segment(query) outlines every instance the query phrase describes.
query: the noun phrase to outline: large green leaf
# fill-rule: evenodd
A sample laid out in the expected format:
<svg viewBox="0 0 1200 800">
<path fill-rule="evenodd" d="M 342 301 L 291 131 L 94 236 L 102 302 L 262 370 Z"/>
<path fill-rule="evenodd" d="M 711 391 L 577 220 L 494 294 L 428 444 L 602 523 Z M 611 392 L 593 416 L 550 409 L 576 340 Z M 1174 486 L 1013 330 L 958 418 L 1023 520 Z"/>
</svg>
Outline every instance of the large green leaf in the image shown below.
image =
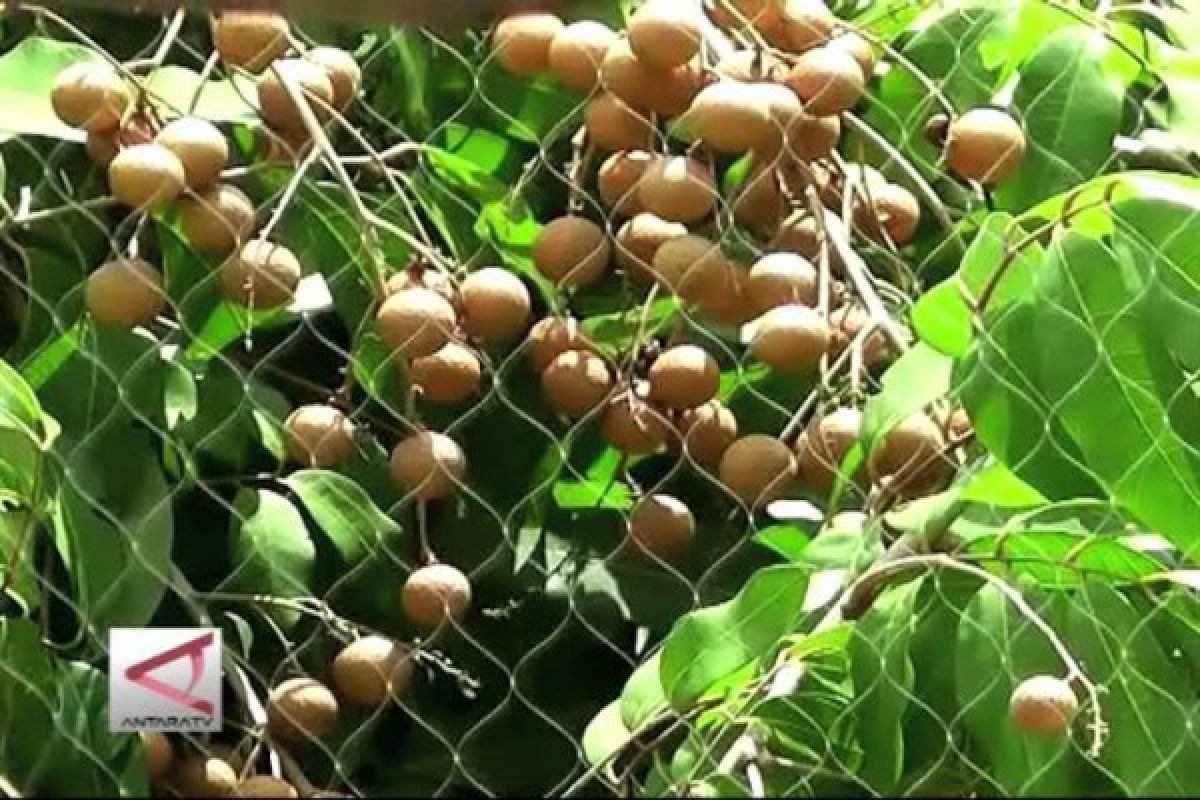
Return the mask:
<svg viewBox="0 0 1200 800">
<path fill-rule="evenodd" d="M 807 566 L 787 565 L 762 569 L 753 576 L 735 598 L 723 604 L 691 613 L 680 620 L 665 641 L 661 655 L 660 678 L 666 694 L 675 709 L 685 709 L 702 696 L 718 681 L 768 653 L 776 646 L 782 636 L 794 629 L 800 617 L 810 572 Z"/>
<path fill-rule="evenodd" d="M 38 502 L 38 482 L 44 466 L 44 448 L 50 446 L 49 435 L 57 429 L 56 423 L 44 415 L 37 398 L 23 378 L 5 362 L 0 361 L 0 452 L 4 453 L 0 465 L 0 499 L 32 504 Z"/>
<path fill-rule="evenodd" d="M 882 388 L 878 393 L 871 396 L 865 406 L 861 434 L 864 450 L 869 453 L 876 442 L 896 425 L 912 414 L 922 410 L 935 400 L 945 396 L 950 386 L 953 363 L 952 359 L 923 343 L 918 343 L 893 364 L 882 376 Z"/>
<path fill-rule="evenodd" d="M 354 567 L 375 550 L 383 540 L 399 532 L 398 524 L 383 513 L 359 484 L 349 478 L 334 472 L 316 469 L 293 472 L 283 482 L 293 490 L 339 553 L 344 567 Z"/>
<path fill-rule="evenodd" d="M 282 598 L 306 597 L 311 594 L 310 582 L 314 571 L 315 549 L 301 514 L 287 498 L 273 491 L 245 489 L 239 492 L 234 504 L 235 514 L 231 524 L 230 543 L 234 566 L 226 585 L 233 590 Z M 293 624 L 298 618 L 298 612 L 269 606 L 272 617 L 284 624 Z"/>
</svg>

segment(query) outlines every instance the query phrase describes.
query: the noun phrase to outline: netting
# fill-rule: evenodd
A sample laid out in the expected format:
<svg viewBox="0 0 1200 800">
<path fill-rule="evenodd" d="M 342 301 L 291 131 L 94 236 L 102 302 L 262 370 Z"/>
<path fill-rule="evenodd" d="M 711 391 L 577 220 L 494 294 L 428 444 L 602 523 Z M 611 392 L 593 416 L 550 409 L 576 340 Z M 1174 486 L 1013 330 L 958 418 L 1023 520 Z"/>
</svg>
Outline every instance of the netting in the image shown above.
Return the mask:
<svg viewBox="0 0 1200 800">
<path fill-rule="evenodd" d="M 0 21 L 0 348 L 0 794 L 11 796 L 588 796 L 1189 795 L 1200 793 L 1200 606 L 1196 605 L 1200 478 L 1200 204 L 1196 118 L 1197 12 L 1180 3 L 751 0 L 698 4 L 655 1 L 657 27 L 637 2 L 566 2 L 545 10 L 487 26 L 389 24 L 324 7 L 319 18 L 256 18 L 237 34 L 194 9 L 155 15 L 15 4 Z M 108 731 L 112 629 L 217 627 L 221 629 L 221 731 L 133 735 Z"/>
</svg>

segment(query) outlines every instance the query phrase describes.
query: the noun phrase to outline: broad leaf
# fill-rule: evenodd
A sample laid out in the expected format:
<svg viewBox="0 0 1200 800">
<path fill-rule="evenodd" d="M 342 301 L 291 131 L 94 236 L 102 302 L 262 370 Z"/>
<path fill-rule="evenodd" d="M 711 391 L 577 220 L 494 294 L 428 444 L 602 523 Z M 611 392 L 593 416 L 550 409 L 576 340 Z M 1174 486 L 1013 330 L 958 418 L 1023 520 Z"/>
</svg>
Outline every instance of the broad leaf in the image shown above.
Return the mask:
<svg viewBox="0 0 1200 800">
<path fill-rule="evenodd" d="M 241 490 L 234 502 L 235 516 L 231 524 L 230 539 L 234 567 L 227 581 L 227 588 L 251 594 L 260 594 L 283 598 L 305 597 L 311 594 L 310 581 L 314 570 L 315 550 L 301 514 L 287 498 L 270 490 Z M 293 624 L 298 618 L 298 612 L 266 605 L 271 616 L 285 625 Z"/>
</svg>

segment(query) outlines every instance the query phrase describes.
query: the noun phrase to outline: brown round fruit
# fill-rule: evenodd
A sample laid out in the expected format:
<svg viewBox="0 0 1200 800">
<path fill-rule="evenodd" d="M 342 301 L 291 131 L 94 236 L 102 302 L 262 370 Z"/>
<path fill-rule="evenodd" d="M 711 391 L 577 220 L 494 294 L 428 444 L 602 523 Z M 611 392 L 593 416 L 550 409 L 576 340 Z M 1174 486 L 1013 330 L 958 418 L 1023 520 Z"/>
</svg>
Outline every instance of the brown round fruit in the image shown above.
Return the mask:
<svg viewBox="0 0 1200 800">
<path fill-rule="evenodd" d="M 174 757 L 172 744 L 165 734 L 157 731 L 143 731 L 139 733 L 142 743 L 144 764 L 148 783 L 153 786 L 159 786 L 166 780 L 172 768 Z"/>
<path fill-rule="evenodd" d="M 331 670 L 333 684 L 338 693 L 352 704 L 367 708 L 377 708 L 388 700 L 398 698 L 410 685 L 414 672 L 414 663 L 410 647 L 379 635 L 370 635 L 356 640 L 342 649 L 334 659 Z"/>
<path fill-rule="evenodd" d="M 713 68 L 713 72 L 721 79 L 744 83 L 754 83 L 764 81 L 774 81 L 787 72 L 785 61 L 770 52 L 747 49 L 738 49 L 720 58 Z"/>
<path fill-rule="evenodd" d="M 107 64 L 96 61 L 86 61 L 66 67 L 56 77 L 50 96 L 52 107 L 59 118 L 67 125 L 94 133 L 115 130 L 134 100 L 134 92 L 115 69 Z"/>
<path fill-rule="evenodd" d="M 670 423 L 658 410 L 630 390 L 619 394 L 609 400 L 601 419 L 600 426 L 601 437 L 609 444 L 625 453 L 638 454 L 653 452 L 667 442 L 671 429 Z"/>
<path fill-rule="evenodd" d="M 556 36 L 564 31 L 564 23 L 556 16 L 549 13 L 531 11 L 512 15 L 498 22 L 493 34 L 493 49 L 496 60 L 506 70 L 517 75 L 532 76 L 548 69 L 550 48 Z"/>
<path fill-rule="evenodd" d="M 643 208 L 648 212 L 668 221 L 688 224 L 698 222 L 712 213 L 717 196 L 714 178 L 706 165 L 694 159 L 684 156 L 671 156 L 658 159 L 649 166 L 638 185 L 638 197 Z"/>
<path fill-rule="evenodd" d="M 296 788 L 288 782 L 269 775 L 255 775 L 242 780 L 238 786 L 237 796 L 243 798 L 296 798 L 300 796 Z"/>
<path fill-rule="evenodd" d="M 176 765 L 170 777 L 170 786 L 180 796 L 190 798 L 235 797 L 237 793 L 238 781 L 237 775 L 232 766 L 223 760 L 200 753 L 193 753 L 180 760 Z"/>
<path fill-rule="evenodd" d="M 407 288 L 388 296 L 381 306 L 375 321 L 375 331 L 391 350 L 411 359 L 432 355 L 446 345 L 455 327 L 456 317 L 454 307 L 440 294 L 428 288 Z"/>
<path fill-rule="evenodd" d="M 229 144 L 219 129 L 209 121 L 198 117 L 181 117 L 167 124 L 158 134 L 155 141 L 175 154 L 184 167 L 186 183 L 191 189 L 202 189 L 216 183 L 229 158 Z"/>
<path fill-rule="evenodd" d="M 441 433 L 421 431 L 399 442 L 392 452 L 390 460 L 390 474 L 395 483 L 421 500 L 436 500 L 450 495 L 465 478 L 467 470 L 466 456 L 461 447 L 451 438 Z"/>
<path fill-rule="evenodd" d="M 999 183 L 1015 171 L 1023 159 L 1026 147 L 1026 138 L 1019 122 L 1003 111 L 984 107 L 968 111 L 950 123 L 945 144 L 945 157 L 950 169 L 961 177 L 988 185 Z"/>
<path fill-rule="evenodd" d="M 829 9 L 823 0 L 784 0 L 781 10 L 782 33 L 788 49 L 794 52 L 805 52 L 828 41 L 837 22 L 837 18 Z"/>
<path fill-rule="evenodd" d="M 618 39 L 617 33 L 602 23 L 591 20 L 582 20 L 568 25 L 553 37 L 548 53 L 548 66 L 558 81 L 568 88 L 580 91 L 590 91 L 599 83 L 600 66 L 608 50 Z"/>
<path fill-rule="evenodd" d="M 722 80 L 703 88 L 696 96 L 683 119 L 693 137 L 717 151 L 735 153 L 750 150 L 766 140 L 773 129 L 765 92 L 753 90 L 757 85 Z"/>
<path fill-rule="evenodd" d="M 661 82 L 662 72 L 652 68 L 640 60 L 633 51 L 627 38 L 619 38 L 607 51 L 600 67 L 600 83 L 605 90 L 633 108 L 649 110 L 651 103 L 650 95 L 656 84 Z"/>
<path fill-rule="evenodd" d="M 805 441 L 803 446 L 796 446 L 800 476 L 813 487 L 823 492 L 831 488 L 846 456 L 858 440 L 862 422 L 862 412 L 855 408 L 843 407 L 812 421 L 802 437 Z"/>
<path fill-rule="evenodd" d="M 815 161 L 829 157 L 837 146 L 841 133 L 841 125 L 839 117 L 835 115 L 823 116 L 812 116 L 804 111 L 792 118 L 787 131 L 787 145 L 792 156 L 803 161 Z"/>
<path fill-rule="evenodd" d="M 214 49 L 227 64 L 242 67 L 256 74 L 287 52 L 289 28 L 287 20 L 280 14 L 264 11 L 249 11 L 227 10 L 212 20 L 212 35 Z"/>
<path fill-rule="evenodd" d="M 719 388 L 720 370 L 714 358 L 703 349 L 694 345 L 678 345 L 663 352 L 650 367 L 647 377 L 650 385 L 650 397 L 652 401 L 674 410 L 684 410 L 701 406 L 714 398 Z"/>
<path fill-rule="evenodd" d="M 949 476 L 951 465 L 942 452 L 946 442 L 942 429 L 925 413 L 919 411 L 907 417 L 886 433 L 870 455 L 868 462 L 871 477 L 876 481 L 887 480 L 901 496 L 909 497 L 927 494 L 939 488 Z"/>
<path fill-rule="evenodd" d="M 797 466 L 792 451 L 778 439 L 760 434 L 753 434 L 737 440 L 730 445 L 719 462 L 718 475 L 721 482 L 732 494 L 752 509 L 759 508 L 779 498 L 786 490 L 797 474 Z"/>
<path fill-rule="evenodd" d="M 322 122 L 329 117 L 328 107 L 332 105 L 334 98 L 333 87 L 329 77 L 323 68 L 302 58 L 279 59 L 259 77 L 257 88 L 260 113 L 264 121 L 273 128 L 292 134 L 298 134 L 308 130 L 302 110 L 293 100 L 288 85 L 298 91 L 318 122 Z"/>
<path fill-rule="evenodd" d="M 874 45 L 857 31 L 847 30 L 833 37 L 828 43 L 828 47 L 841 50 L 847 53 L 857 61 L 863 73 L 864 80 L 869 82 L 874 75 L 877 59 L 877 55 Z"/>
<path fill-rule="evenodd" d="M 654 278 L 662 285 L 689 302 L 695 302 L 710 292 L 720 282 L 727 260 L 720 247 L 705 237 L 689 234 L 667 240 L 660 246 L 654 256 L 651 269 Z"/>
<path fill-rule="evenodd" d="M 531 369 L 539 375 L 544 372 L 551 362 L 564 352 L 575 350 L 590 350 L 592 345 L 583 332 L 577 319 L 566 317 L 549 316 L 540 320 L 531 327 L 526 339 L 526 355 Z"/>
<path fill-rule="evenodd" d="M 167 301 L 160 272 L 153 266 L 142 259 L 122 258 L 104 263 L 87 277 L 85 289 L 85 302 L 93 320 L 100 323 L 128 328 L 150 324 L 162 311 Z"/>
<path fill-rule="evenodd" d="M 670 69 L 687 63 L 698 54 L 702 39 L 702 22 L 699 9 L 690 3 L 673 0 L 651 0 L 636 11 L 630 18 L 627 25 L 630 47 L 641 61 L 654 69 Z"/>
<path fill-rule="evenodd" d="M 618 231 L 615 240 L 616 262 L 626 275 L 636 280 L 647 282 L 653 280 L 653 261 L 660 247 L 668 241 L 688 235 L 687 227 L 681 224 L 669 222 L 649 213 L 640 213 L 624 223 Z"/>
<path fill-rule="evenodd" d="M 389 296 L 406 289 L 423 288 L 433 291 L 453 305 L 458 302 L 458 290 L 449 274 L 440 270 L 423 268 L 409 268 L 396 273 L 389 277 L 385 289 Z"/>
<path fill-rule="evenodd" d="M 867 325 L 873 325 L 870 314 L 858 305 L 846 305 L 831 312 L 832 337 L 830 347 L 830 354 L 833 359 L 839 357 Z M 862 347 L 862 359 L 864 366 L 870 368 L 882 362 L 889 354 L 889 343 L 882 331 L 876 328 L 866 337 Z"/>
<path fill-rule="evenodd" d="M 496 267 L 488 267 L 469 274 L 462 282 L 459 292 L 462 306 L 463 326 L 467 333 L 487 346 L 504 345 L 516 339 L 526 330 L 531 312 L 532 302 L 529 292 L 525 285 L 517 276 L 505 269 Z"/>
<path fill-rule="evenodd" d="M 355 97 L 361 84 L 362 74 L 361 68 L 350 53 L 337 47 L 319 46 L 306 52 L 304 58 L 320 67 L 328 78 L 333 92 L 332 105 L 339 110 L 345 109 Z"/>
<path fill-rule="evenodd" d="M 221 265 L 220 272 L 221 287 L 225 297 L 244 306 L 265 309 L 276 308 L 290 303 L 302 274 L 301 265 L 292 251 L 281 245 L 260 239 L 248 242 Z"/>
<path fill-rule="evenodd" d="M 707 319 L 716 324 L 734 327 L 739 327 L 755 317 L 757 313 L 752 304 L 746 288 L 749 272 L 743 265 L 724 258 L 724 263 L 714 272 L 709 285 L 695 300 L 696 306 Z"/>
<path fill-rule="evenodd" d="M 656 160 L 658 156 L 645 151 L 635 150 L 614 153 L 605 160 L 597 172 L 597 190 L 603 204 L 617 215 L 624 216 L 632 216 L 643 211 L 638 197 L 637 186 L 647 170 Z"/>
<path fill-rule="evenodd" d="M 828 324 L 816 310 L 807 306 L 792 304 L 775 307 L 768 311 L 753 323 L 753 334 L 749 349 L 755 357 L 775 370 L 784 373 L 805 373 L 815 370 L 821 358 L 829 348 L 831 334 Z"/>
<path fill-rule="evenodd" d="M 249 197 L 237 187 L 227 184 L 219 184 L 204 192 L 184 197 L 179 201 L 178 208 L 183 233 L 193 247 L 202 252 L 219 255 L 226 255 L 246 240 L 252 231 L 255 223 L 255 209 Z"/>
<path fill-rule="evenodd" d="M 587 218 L 572 215 L 557 218 L 544 226 L 533 245 L 532 258 L 535 266 L 544 276 L 560 287 L 576 288 L 592 285 L 601 279 L 607 271 L 611 256 L 611 248 L 604 230 Z"/>
<path fill-rule="evenodd" d="M 860 193 L 855 194 L 853 217 L 855 224 L 873 238 L 878 239 L 885 233 L 889 241 L 898 246 L 903 246 L 912 239 L 920 220 L 920 203 L 912 192 L 896 184 L 887 183 L 872 193 L 869 200 Z"/>
<path fill-rule="evenodd" d="M 1014 690 L 1010 698 L 1009 715 L 1014 726 L 1023 733 L 1060 735 L 1068 730 L 1078 712 L 1079 705 L 1077 697 L 1068 682 L 1052 675 L 1036 675 L 1021 682 Z"/>
<path fill-rule="evenodd" d="M 409 377 L 413 385 L 420 388 L 422 398 L 434 404 L 450 405 L 462 403 L 479 393 L 482 371 L 479 359 L 471 349 L 454 342 L 450 342 L 433 354 L 413 360 L 409 368 Z"/>
<path fill-rule="evenodd" d="M 787 78 L 787 84 L 804 100 L 806 113 L 819 117 L 838 114 L 851 108 L 857 103 L 865 88 L 862 71 L 857 61 L 843 50 L 826 47 L 818 47 L 802 54 L 797 60 Z"/>
<path fill-rule="evenodd" d="M 284 423 L 285 442 L 288 454 L 293 461 L 306 467 L 328 469 L 342 466 L 352 459 L 356 451 L 354 424 L 340 410 L 327 405 L 311 404 L 298 407 L 288 416 Z"/>
<path fill-rule="evenodd" d="M 306 677 L 295 677 L 287 680 L 272 688 L 267 699 L 267 724 L 269 732 L 284 742 L 303 742 L 311 738 L 317 738 L 331 731 L 336 724 L 339 711 L 336 697 L 325 685 L 314 679 Z"/>
<path fill-rule="evenodd" d="M 449 619 L 461 620 L 471 604 L 471 585 L 466 575 L 454 567 L 443 564 L 433 564 L 415 570 L 407 579 L 402 590 L 401 601 L 404 614 L 410 623 L 420 629 L 428 631 L 437 629 Z"/>
<path fill-rule="evenodd" d="M 562 353 L 552 360 L 541 376 L 542 392 L 549 407 L 558 413 L 573 419 L 582 418 L 605 401 L 611 393 L 613 384 L 612 377 L 607 364 L 602 357 L 587 351 L 571 350 Z"/>
<path fill-rule="evenodd" d="M 746 290 L 756 310 L 760 314 L 780 306 L 793 304 L 815 306 L 818 298 L 817 286 L 818 274 L 816 267 L 804 257 L 795 253 L 780 252 L 765 255 L 750 269 Z"/>
<path fill-rule="evenodd" d="M 774 168 L 769 165 L 765 166 L 755 165 L 747 176 L 734 190 L 731 202 L 735 219 L 741 225 L 763 234 L 770 234 L 777 230 L 787 210 L 787 200 L 780 188 Z"/>
<path fill-rule="evenodd" d="M 121 150 L 127 147 L 152 142 L 155 136 L 155 124 L 144 115 L 135 113 L 118 129 L 94 132 L 88 132 L 85 142 L 85 149 L 89 158 L 94 164 L 106 168 Z"/>
<path fill-rule="evenodd" d="M 649 554 L 662 559 L 673 559 L 683 554 L 688 548 L 695 534 L 695 520 L 691 512 L 683 502 L 673 496 L 662 494 L 652 494 L 643 498 L 632 510 L 629 522 L 630 535 L 639 548 Z"/>
<path fill-rule="evenodd" d="M 686 411 L 681 415 L 679 427 L 683 437 L 684 450 L 695 462 L 706 467 L 715 467 L 731 444 L 737 439 L 738 426 L 735 414 L 718 400 L 714 399 L 705 404 Z"/>
<path fill-rule="evenodd" d="M 805 210 L 797 209 L 781 223 L 769 246 L 772 251 L 796 253 L 810 260 L 818 258 L 821 250 L 824 233 L 818 220 Z"/>
<path fill-rule="evenodd" d="M 610 93 L 603 93 L 591 99 L 585 108 L 585 124 L 589 141 L 602 149 L 618 151 L 623 150 L 634 150 L 646 147 L 651 140 L 653 133 L 649 120 L 632 107 Z"/>
<path fill-rule="evenodd" d="M 157 143 L 147 143 L 126 148 L 120 151 L 108 166 L 107 174 L 110 190 L 114 198 L 123 204 L 139 210 L 151 211 L 161 209 L 179 196 L 185 185 L 185 169 L 178 157 L 168 149 Z"/>
</svg>

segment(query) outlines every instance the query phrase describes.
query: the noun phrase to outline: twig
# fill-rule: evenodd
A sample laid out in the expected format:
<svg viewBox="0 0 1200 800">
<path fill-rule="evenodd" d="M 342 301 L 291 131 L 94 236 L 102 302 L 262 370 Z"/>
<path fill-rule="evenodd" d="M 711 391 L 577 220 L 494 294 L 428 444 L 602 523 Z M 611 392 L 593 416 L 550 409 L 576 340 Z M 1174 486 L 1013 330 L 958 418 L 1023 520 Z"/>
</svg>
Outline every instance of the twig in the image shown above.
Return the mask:
<svg viewBox="0 0 1200 800">
<path fill-rule="evenodd" d="M 296 168 L 280 196 L 269 218 L 258 233 L 257 238 L 266 241 L 280 222 L 306 177 L 308 172 L 320 157 L 320 153 L 316 148 L 312 148 Z"/>
<path fill-rule="evenodd" d="M 11 227 L 30 225 L 84 209 L 90 210 L 107 208 L 116 204 L 116 200 L 111 195 L 83 201 L 72 202 L 68 205 L 58 206 L 54 208 L 31 212 L 26 208 L 18 208 L 16 213 L 0 221 L 0 230 L 5 230 Z"/>
</svg>

